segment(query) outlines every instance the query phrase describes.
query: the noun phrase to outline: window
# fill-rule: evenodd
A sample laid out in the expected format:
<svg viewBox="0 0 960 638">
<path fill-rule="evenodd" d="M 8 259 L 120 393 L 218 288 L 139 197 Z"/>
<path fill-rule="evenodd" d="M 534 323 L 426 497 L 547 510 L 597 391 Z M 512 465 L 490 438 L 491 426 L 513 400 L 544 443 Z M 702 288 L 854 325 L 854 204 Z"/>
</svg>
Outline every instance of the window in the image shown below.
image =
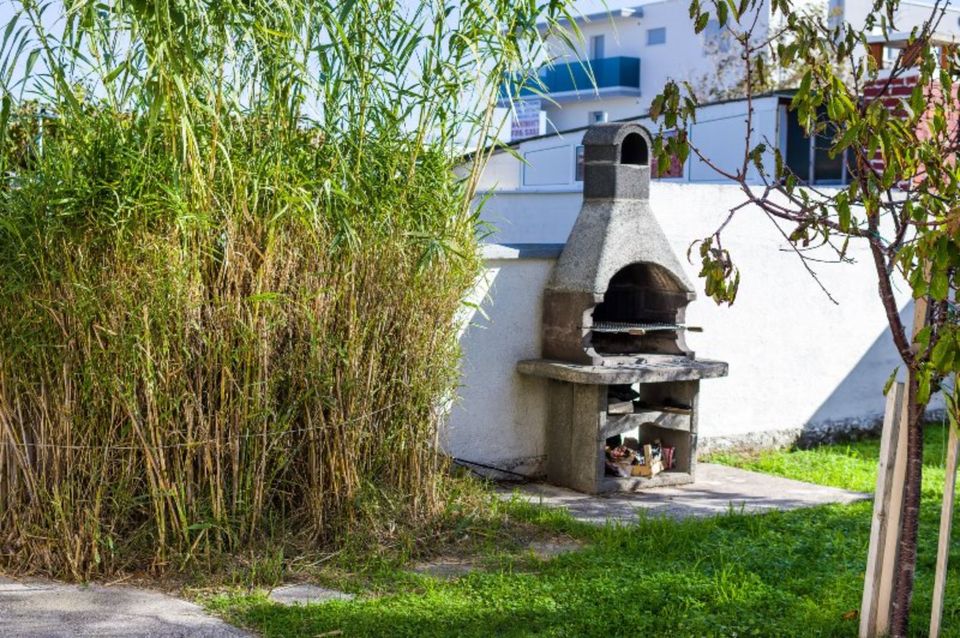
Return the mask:
<svg viewBox="0 0 960 638">
<path fill-rule="evenodd" d="M 590 60 L 598 60 L 604 58 L 604 46 L 605 42 L 604 35 L 598 35 L 590 37 Z"/>
<path fill-rule="evenodd" d="M 829 152 L 835 129 L 829 128 L 822 134 L 815 135 L 811 140 L 813 151 L 813 184 L 843 184 L 847 182 L 845 167 L 846 151 L 832 157 Z"/>
<path fill-rule="evenodd" d="M 884 63 L 884 67 L 888 67 L 893 65 L 896 61 L 900 53 L 900 49 L 892 47 L 883 47 Z"/>
<path fill-rule="evenodd" d="M 647 45 L 658 45 L 666 43 L 666 27 L 660 27 L 647 30 Z"/>
<path fill-rule="evenodd" d="M 846 184 L 849 180 L 845 152 L 832 158 L 829 152 L 830 142 L 833 135 L 829 130 L 808 138 L 800 124 L 797 111 L 786 110 L 785 158 L 787 166 L 801 182 L 809 184 Z"/>
<path fill-rule="evenodd" d="M 593 111 L 589 113 L 588 124 L 603 123 L 608 122 L 608 115 L 606 111 Z"/>
<path fill-rule="evenodd" d="M 575 148 L 575 181 L 582 182 L 584 178 L 584 146 L 580 145 Z"/>
</svg>

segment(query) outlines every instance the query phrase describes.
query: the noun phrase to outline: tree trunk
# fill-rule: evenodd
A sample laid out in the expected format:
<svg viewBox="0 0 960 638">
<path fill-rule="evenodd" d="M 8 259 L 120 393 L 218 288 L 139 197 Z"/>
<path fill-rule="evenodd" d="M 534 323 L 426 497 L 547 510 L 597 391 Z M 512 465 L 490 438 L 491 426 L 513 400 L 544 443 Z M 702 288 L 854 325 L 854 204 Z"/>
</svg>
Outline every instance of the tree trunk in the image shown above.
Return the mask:
<svg viewBox="0 0 960 638">
<path fill-rule="evenodd" d="M 906 638 L 916 569 L 918 532 L 923 458 L 923 442 L 922 419 L 927 404 L 918 404 L 918 378 L 915 370 L 911 367 L 908 374 L 907 391 L 908 410 L 907 421 L 907 455 L 902 516 L 902 529 L 898 547 L 891 626 L 891 637 L 896 638 Z"/>
</svg>

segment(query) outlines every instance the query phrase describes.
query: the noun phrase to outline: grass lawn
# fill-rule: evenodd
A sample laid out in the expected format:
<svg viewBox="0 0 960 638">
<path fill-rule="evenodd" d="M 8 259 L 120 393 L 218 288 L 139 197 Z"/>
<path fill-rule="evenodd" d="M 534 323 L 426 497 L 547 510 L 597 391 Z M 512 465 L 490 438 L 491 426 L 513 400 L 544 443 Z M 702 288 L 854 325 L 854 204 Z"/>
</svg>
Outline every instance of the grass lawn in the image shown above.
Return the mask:
<svg viewBox="0 0 960 638">
<path fill-rule="evenodd" d="M 207 601 L 208 607 L 234 622 L 255 629 L 267 637 L 334 636 L 626 636 L 855 636 L 872 504 L 863 502 L 847 506 L 827 506 L 784 513 L 746 515 L 735 512 L 705 520 L 676 521 L 648 518 L 631 525 L 596 527 L 578 523 L 557 512 L 520 504 L 505 505 L 510 519 L 550 534 L 570 536 L 584 543 L 585 549 L 544 561 L 514 548 L 482 550 L 485 569 L 451 581 L 410 574 L 387 562 L 373 561 L 340 586 L 365 594 L 354 601 L 287 608 L 268 602 L 262 593 L 222 595 Z M 711 460 L 768 473 L 862 491 L 873 491 L 878 451 L 876 440 L 804 451 L 763 453 L 757 456 L 722 455 Z M 914 635 L 926 635 L 943 478 L 944 428 L 931 426 L 927 432 L 920 552 L 914 621 Z M 944 635 L 960 637 L 960 552 L 953 552 L 945 612 Z"/>
</svg>

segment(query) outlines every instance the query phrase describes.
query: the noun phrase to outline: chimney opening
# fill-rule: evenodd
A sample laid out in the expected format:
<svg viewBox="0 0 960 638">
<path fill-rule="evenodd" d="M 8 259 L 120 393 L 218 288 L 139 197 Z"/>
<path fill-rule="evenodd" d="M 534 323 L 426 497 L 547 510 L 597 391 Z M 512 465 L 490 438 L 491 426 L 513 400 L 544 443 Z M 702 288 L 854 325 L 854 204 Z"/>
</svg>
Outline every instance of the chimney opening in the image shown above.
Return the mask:
<svg viewBox="0 0 960 638">
<path fill-rule="evenodd" d="M 644 166 L 648 164 L 648 150 L 646 142 L 639 133 L 631 133 L 626 136 L 621 144 L 621 164 L 634 165 L 640 165 Z"/>
</svg>

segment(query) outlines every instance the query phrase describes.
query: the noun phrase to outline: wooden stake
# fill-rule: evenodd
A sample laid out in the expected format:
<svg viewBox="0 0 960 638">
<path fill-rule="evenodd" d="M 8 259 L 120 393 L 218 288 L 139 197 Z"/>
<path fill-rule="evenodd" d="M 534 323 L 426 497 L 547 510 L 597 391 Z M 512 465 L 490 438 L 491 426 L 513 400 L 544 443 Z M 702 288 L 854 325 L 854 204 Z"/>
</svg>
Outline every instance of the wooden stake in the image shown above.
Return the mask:
<svg viewBox="0 0 960 638">
<path fill-rule="evenodd" d="M 887 393 L 871 531 L 862 603 L 859 638 L 872 638 L 888 633 L 893 592 L 894 572 L 900 528 L 906 460 L 907 412 L 905 384 L 897 382 L 890 387 Z"/>
<path fill-rule="evenodd" d="M 896 382 L 888 390 L 884 420 L 870 540 L 864 586 L 859 633 L 860 638 L 874 638 L 889 634 L 899 541 L 901 536 L 904 487 L 906 472 L 909 404 L 906 400 L 905 383 Z M 930 302 L 929 296 L 914 300 L 912 336 L 915 352 L 918 348 L 917 335 L 927 325 Z M 930 269 L 928 265 L 925 270 L 928 280 Z"/>
<path fill-rule="evenodd" d="M 947 574 L 947 566 L 951 536 L 956 483 L 958 456 L 960 452 L 960 442 L 955 425 L 951 423 L 949 430 L 947 452 L 945 485 L 942 505 L 938 543 L 938 549 L 929 634 L 931 638 L 938 638 L 940 634 Z"/>
</svg>

